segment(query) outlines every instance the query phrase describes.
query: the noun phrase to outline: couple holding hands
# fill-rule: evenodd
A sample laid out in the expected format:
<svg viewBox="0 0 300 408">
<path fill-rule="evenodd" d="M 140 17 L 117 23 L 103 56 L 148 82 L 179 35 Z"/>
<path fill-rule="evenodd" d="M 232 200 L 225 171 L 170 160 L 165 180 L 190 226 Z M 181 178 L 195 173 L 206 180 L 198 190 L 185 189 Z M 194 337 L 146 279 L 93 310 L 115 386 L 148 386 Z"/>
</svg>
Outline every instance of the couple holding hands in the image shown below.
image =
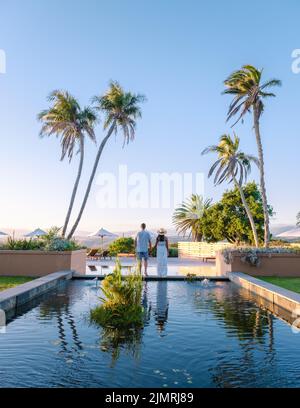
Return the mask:
<svg viewBox="0 0 300 408">
<path fill-rule="evenodd" d="M 135 246 L 136 254 L 140 272 L 142 267 L 142 260 L 144 264 L 144 275 L 148 277 L 147 272 L 149 254 L 152 250 L 152 246 L 151 237 L 150 233 L 146 229 L 146 223 L 141 223 L 141 229 L 138 233 L 135 239 Z M 158 229 L 158 233 L 154 247 L 156 251 L 157 269 L 157 274 L 162 277 L 167 276 L 168 268 L 168 258 L 169 250 L 168 239 L 166 236 L 166 230 L 162 228 Z"/>
</svg>

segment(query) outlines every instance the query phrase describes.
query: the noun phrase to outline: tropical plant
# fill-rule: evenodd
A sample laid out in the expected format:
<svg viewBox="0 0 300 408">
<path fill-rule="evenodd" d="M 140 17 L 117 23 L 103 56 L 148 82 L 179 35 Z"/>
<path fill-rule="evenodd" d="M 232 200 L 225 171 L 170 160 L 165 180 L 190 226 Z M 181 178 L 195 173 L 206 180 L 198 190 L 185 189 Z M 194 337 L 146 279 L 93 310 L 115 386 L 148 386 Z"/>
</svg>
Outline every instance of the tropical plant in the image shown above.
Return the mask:
<svg viewBox="0 0 300 408">
<path fill-rule="evenodd" d="M 244 65 L 241 69 L 234 72 L 224 81 L 226 88 L 223 94 L 229 94 L 234 96 L 233 100 L 230 105 L 227 116 L 227 120 L 229 120 L 236 115 L 239 115 L 233 126 L 240 120 L 242 119 L 247 112 L 253 111 L 253 117 L 258 153 L 260 177 L 260 185 L 263 204 L 265 227 L 264 240 L 265 246 L 268 246 L 270 237 L 269 218 L 267 196 L 265 183 L 264 166 L 264 156 L 260 131 L 260 117 L 264 110 L 264 106 L 263 99 L 270 97 L 275 97 L 274 93 L 267 91 L 272 87 L 281 85 L 281 81 L 277 79 L 272 79 L 262 83 L 262 74 L 263 70 L 259 70 L 251 65 Z"/>
<path fill-rule="evenodd" d="M 75 199 L 79 183 L 81 176 L 84 158 L 84 140 L 86 135 L 93 141 L 95 141 L 94 127 L 97 119 L 95 112 L 89 107 L 81 108 L 77 100 L 66 91 L 56 90 L 49 95 L 48 99 L 51 104 L 50 108 L 39 113 L 38 118 L 43 124 L 40 133 L 40 137 L 54 135 L 61 138 L 61 146 L 62 150 L 61 157 L 62 161 L 67 154 L 70 162 L 72 160 L 75 148 L 80 154 L 80 159 L 77 174 L 62 232 L 62 236 L 65 236 Z"/>
<path fill-rule="evenodd" d="M 213 153 L 217 153 L 218 159 L 209 170 L 208 177 L 211 177 L 215 172 L 214 182 L 216 186 L 226 181 L 230 183 L 233 182 L 236 188 L 238 189 L 251 226 L 256 247 L 260 246 L 254 220 L 246 200 L 242 187 L 243 183 L 247 180 L 247 177 L 251 170 L 251 161 L 258 165 L 258 160 L 253 156 L 247 155 L 239 150 L 239 139 L 235 133 L 233 139 L 228 135 L 222 135 L 218 145 L 214 145 L 207 148 L 201 154 Z"/>
<path fill-rule="evenodd" d="M 173 223 L 175 226 L 178 233 L 184 236 L 188 235 L 190 237 L 195 241 L 200 241 L 203 239 L 202 222 L 202 218 L 205 211 L 210 207 L 212 199 L 205 199 L 200 195 L 196 194 L 192 194 L 190 198 L 183 202 L 180 207 L 176 208 L 174 212 L 173 219 Z"/>
<path fill-rule="evenodd" d="M 124 144 L 135 139 L 136 120 L 141 117 L 141 111 L 139 104 L 145 100 L 145 96 L 138 94 L 133 94 L 129 92 L 125 92 L 118 82 L 114 81 L 110 83 L 108 91 L 103 96 L 95 96 L 93 100 L 97 110 L 103 112 L 105 116 L 104 125 L 104 130 L 107 130 L 107 133 L 100 145 L 98 150 L 93 168 L 78 216 L 68 236 L 69 240 L 72 237 L 79 223 L 86 205 L 99 162 L 104 148 L 107 142 L 113 133 L 117 134 L 119 130 L 123 135 Z"/>
<path fill-rule="evenodd" d="M 22 239 L 16 239 L 13 237 L 9 236 L 5 244 L 2 245 L 1 249 L 16 250 L 38 250 L 43 249 L 43 245 L 42 244 L 39 240 L 29 239 L 30 240 Z"/>
<path fill-rule="evenodd" d="M 299 212 L 296 217 L 297 220 L 296 225 L 299 226 L 300 226 L 300 212 Z"/>
<path fill-rule="evenodd" d="M 39 238 L 44 250 L 49 251 L 70 251 L 75 250 L 83 248 L 75 242 L 75 240 L 69 240 L 64 238 L 59 235 L 61 228 L 54 226 L 49 229 L 46 234 Z"/>
<path fill-rule="evenodd" d="M 109 253 L 111 256 L 115 256 L 120 253 L 133 253 L 134 251 L 134 239 L 130 237 L 123 237 L 117 239 L 110 244 L 108 248 Z"/>
<path fill-rule="evenodd" d="M 91 320 L 97 323 L 104 327 L 115 327 L 142 326 L 143 322 L 144 310 L 141 303 L 142 291 L 142 275 L 138 272 L 134 272 L 122 277 L 121 272 L 121 266 L 119 261 L 117 260 L 113 273 L 109 274 L 103 281 L 101 287 L 104 297 L 99 298 L 103 303 L 91 311 Z"/>
<path fill-rule="evenodd" d="M 246 213 L 245 208 L 242 202 L 239 189 L 236 187 L 223 193 L 221 200 L 211 205 L 202 218 L 202 227 L 205 240 L 209 242 L 216 242 L 226 240 L 236 245 L 245 244 L 253 245 L 253 232 Z M 261 194 L 255 182 L 251 182 L 243 186 L 243 192 L 251 213 L 255 222 L 255 226 L 258 236 L 260 242 L 263 242 L 264 236 L 264 218 Z M 274 215 L 272 207 L 268 206 L 270 216 Z"/>
</svg>

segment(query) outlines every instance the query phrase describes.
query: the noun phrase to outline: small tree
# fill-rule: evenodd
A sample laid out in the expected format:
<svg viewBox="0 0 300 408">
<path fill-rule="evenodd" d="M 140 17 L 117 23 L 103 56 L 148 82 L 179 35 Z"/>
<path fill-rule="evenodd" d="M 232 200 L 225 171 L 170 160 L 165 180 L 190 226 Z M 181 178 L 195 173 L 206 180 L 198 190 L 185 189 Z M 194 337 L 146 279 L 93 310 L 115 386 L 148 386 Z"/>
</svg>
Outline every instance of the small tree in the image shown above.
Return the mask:
<svg viewBox="0 0 300 408">
<path fill-rule="evenodd" d="M 239 190 L 237 187 L 232 190 L 226 191 L 223 195 L 220 201 L 212 205 L 205 213 L 202 219 L 202 226 L 205 239 L 209 242 L 215 242 L 225 240 L 238 245 L 242 243 L 253 244 L 253 233 L 240 194 Z M 264 214 L 261 194 L 255 182 L 247 183 L 243 188 L 243 192 L 248 204 L 250 210 L 252 214 L 259 241 L 263 243 L 264 235 Z M 273 216 L 273 209 L 269 205 L 268 210 L 269 216 Z"/>
</svg>

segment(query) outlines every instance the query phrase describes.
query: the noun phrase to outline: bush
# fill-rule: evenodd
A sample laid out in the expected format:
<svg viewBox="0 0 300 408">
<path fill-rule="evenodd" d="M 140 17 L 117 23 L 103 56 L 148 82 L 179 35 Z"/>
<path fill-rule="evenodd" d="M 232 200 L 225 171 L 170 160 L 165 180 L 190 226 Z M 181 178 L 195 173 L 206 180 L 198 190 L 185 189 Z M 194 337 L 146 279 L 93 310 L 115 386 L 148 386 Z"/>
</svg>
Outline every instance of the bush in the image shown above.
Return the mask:
<svg viewBox="0 0 300 408">
<path fill-rule="evenodd" d="M 128 275 L 122 278 L 121 273 L 121 266 L 119 261 L 117 261 L 114 271 L 103 280 L 101 289 L 105 297 L 100 299 L 104 302 L 103 303 L 91 311 L 90 316 L 92 321 L 104 327 L 115 327 L 142 326 L 143 322 L 144 310 L 141 304 L 142 288 L 142 279 L 141 274 L 136 272 Z"/>
<path fill-rule="evenodd" d="M 178 248 L 172 247 L 170 247 L 169 250 L 169 257 L 174 258 L 174 257 L 178 257 Z"/>
<path fill-rule="evenodd" d="M 110 244 L 108 249 L 111 256 L 115 256 L 119 253 L 134 253 L 135 250 L 134 245 L 134 239 L 129 237 L 125 237 L 123 238 L 119 238 Z"/>
<path fill-rule="evenodd" d="M 178 257 L 178 249 L 177 247 L 169 246 L 169 256 L 170 258 L 174 258 Z M 156 250 L 153 248 L 152 247 L 151 256 L 156 257 Z"/>
</svg>

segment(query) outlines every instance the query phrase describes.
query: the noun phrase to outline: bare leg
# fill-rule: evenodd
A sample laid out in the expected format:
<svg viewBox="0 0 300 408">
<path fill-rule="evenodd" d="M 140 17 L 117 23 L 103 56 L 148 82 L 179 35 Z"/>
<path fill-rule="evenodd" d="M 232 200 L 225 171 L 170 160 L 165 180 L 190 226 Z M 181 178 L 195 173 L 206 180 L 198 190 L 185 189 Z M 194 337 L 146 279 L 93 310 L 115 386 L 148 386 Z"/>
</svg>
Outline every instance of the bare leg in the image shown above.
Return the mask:
<svg viewBox="0 0 300 408">
<path fill-rule="evenodd" d="M 144 260 L 144 264 L 145 276 L 148 276 L 147 273 L 148 262 L 145 258 Z"/>
<path fill-rule="evenodd" d="M 142 266 L 142 262 L 139 258 L 137 261 L 137 268 L 139 273 L 141 273 Z"/>
</svg>

